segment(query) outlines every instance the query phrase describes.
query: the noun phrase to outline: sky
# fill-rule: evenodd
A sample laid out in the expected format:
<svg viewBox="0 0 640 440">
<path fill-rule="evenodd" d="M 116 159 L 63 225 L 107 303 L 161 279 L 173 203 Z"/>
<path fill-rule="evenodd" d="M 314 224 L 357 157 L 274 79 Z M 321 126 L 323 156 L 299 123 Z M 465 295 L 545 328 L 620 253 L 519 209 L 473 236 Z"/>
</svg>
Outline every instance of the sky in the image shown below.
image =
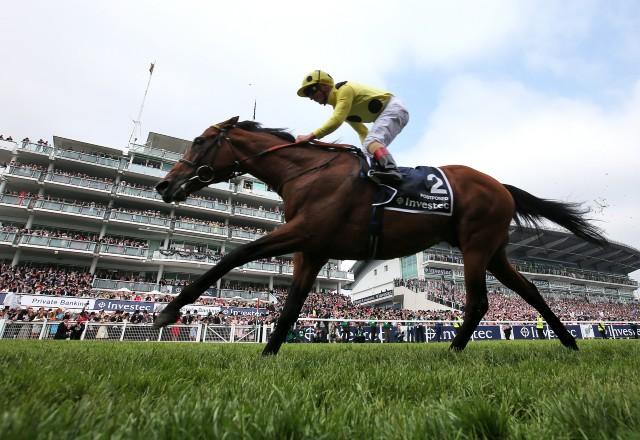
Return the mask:
<svg viewBox="0 0 640 440">
<path fill-rule="evenodd" d="M 295 134 L 305 134 L 321 125 L 332 110 L 295 95 L 306 72 L 322 68 L 338 80 L 351 80 L 388 90 L 406 104 L 412 120 L 389 148 L 401 166 L 465 164 L 540 197 L 583 203 L 610 239 L 640 248 L 640 9 L 635 1 L 514 1 L 325 1 L 308 4 L 292 1 L 68 1 L 36 1 L 6 2 L 0 20 L 0 134 L 51 140 L 54 135 L 124 149 L 142 101 L 151 62 L 156 64 L 137 135 L 143 142 L 151 131 L 191 140 L 209 125 L 239 114 L 241 119 L 252 119 L 256 101 L 256 120 L 269 127 L 285 127 Z M 358 144 L 356 134 L 346 125 L 325 139 Z"/>
</svg>

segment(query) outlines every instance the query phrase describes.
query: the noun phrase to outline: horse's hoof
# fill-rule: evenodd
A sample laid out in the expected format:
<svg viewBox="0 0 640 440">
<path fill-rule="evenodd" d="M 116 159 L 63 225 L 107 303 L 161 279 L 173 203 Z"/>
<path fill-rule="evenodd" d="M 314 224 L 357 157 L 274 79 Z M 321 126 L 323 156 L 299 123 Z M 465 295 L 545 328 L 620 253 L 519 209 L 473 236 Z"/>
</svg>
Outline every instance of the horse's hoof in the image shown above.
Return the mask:
<svg viewBox="0 0 640 440">
<path fill-rule="evenodd" d="M 576 340 L 574 339 L 571 340 L 566 342 L 563 342 L 563 345 L 568 348 L 576 351 L 580 351 L 579 350 Z"/>
<path fill-rule="evenodd" d="M 449 350 L 455 352 L 459 352 L 463 351 L 465 347 L 462 347 L 455 345 L 452 344 L 449 348 Z"/>
<path fill-rule="evenodd" d="M 167 306 L 159 314 L 154 321 L 153 326 L 155 329 L 159 329 L 168 325 L 176 323 L 179 315 L 179 311 L 175 310 L 169 306 Z"/>
</svg>

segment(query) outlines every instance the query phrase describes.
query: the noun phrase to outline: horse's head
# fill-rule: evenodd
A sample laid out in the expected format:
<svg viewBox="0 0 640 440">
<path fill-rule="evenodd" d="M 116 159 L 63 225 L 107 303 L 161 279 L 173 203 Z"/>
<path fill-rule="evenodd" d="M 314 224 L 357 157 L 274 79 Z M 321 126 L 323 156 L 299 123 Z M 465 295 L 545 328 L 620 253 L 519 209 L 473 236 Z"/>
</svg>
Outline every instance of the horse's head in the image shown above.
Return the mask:
<svg viewBox="0 0 640 440">
<path fill-rule="evenodd" d="M 237 173 L 236 161 L 232 147 L 226 133 L 235 126 L 239 118 L 236 116 L 224 122 L 209 127 L 199 136 L 195 138 L 193 142 L 186 150 L 182 158 L 175 164 L 162 181 L 156 185 L 156 189 L 166 203 L 184 201 L 188 195 L 212 183 L 229 179 Z"/>
</svg>

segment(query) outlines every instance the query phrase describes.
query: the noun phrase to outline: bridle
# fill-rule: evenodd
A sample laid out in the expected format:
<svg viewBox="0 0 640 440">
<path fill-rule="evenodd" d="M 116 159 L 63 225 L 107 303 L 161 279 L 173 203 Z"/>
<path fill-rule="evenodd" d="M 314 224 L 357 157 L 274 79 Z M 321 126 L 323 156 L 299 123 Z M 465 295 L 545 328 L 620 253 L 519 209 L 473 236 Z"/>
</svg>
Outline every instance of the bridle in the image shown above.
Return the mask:
<svg viewBox="0 0 640 440">
<path fill-rule="evenodd" d="M 245 174 L 246 173 L 239 169 L 240 164 L 256 156 L 252 156 L 241 160 L 237 160 L 237 154 L 236 149 L 232 141 L 226 134 L 228 130 L 236 126 L 232 124 L 229 128 L 225 128 L 218 125 L 213 125 L 213 128 L 220 130 L 216 136 L 215 144 L 211 148 L 218 147 L 211 161 L 212 163 L 218 149 L 222 147 L 222 139 L 226 140 L 231 150 L 236 158 L 232 165 L 223 168 L 218 170 L 217 175 L 223 174 L 227 173 L 227 169 L 230 169 L 229 179 Z M 181 157 L 178 162 L 186 165 L 195 170 L 194 176 L 188 179 L 189 182 L 196 180 L 202 183 L 209 184 L 216 178 L 216 172 L 210 165 L 206 164 L 198 166 L 197 164 L 190 160 Z"/>
</svg>

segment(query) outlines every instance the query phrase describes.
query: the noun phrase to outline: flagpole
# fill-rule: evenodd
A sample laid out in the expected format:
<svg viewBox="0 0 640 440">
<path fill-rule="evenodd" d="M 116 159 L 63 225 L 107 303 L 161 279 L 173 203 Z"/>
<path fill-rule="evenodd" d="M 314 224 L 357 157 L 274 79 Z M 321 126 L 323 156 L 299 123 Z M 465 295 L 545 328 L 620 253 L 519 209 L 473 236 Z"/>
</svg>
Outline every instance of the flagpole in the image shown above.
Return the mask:
<svg viewBox="0 0 640 440">
<path fill-rule="evenodd" d="M 150 66 L 149 71 L 149 75 L 147 83 L 140 108 L 138 114 L 137 119 L 133 120 L 134 125 L 133 126 L 127 146 L 130 145 L 136 131 L 136 128 L 141 129 L 141 118 L 144 108 L 153 73 L 155 66 L 155 60 Z"/>
</svg>

